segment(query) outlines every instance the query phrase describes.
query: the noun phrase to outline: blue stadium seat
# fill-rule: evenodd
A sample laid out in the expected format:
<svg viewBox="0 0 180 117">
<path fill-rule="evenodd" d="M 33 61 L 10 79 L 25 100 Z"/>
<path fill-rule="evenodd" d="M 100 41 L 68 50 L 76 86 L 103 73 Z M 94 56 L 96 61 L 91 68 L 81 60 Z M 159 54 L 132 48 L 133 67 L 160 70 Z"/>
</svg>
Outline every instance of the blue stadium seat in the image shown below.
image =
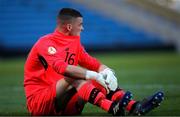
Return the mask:
<svg viewBox="0 0 180 117">
<path fill-rule="evenodd" d="M 117 22 L 110 18 L 111 17 L 106 17 L 97 12 L 87 9 L 82 6 L 72 3 L 66 0 L 54 0 L 53 2 L 48 0 L 43 0 L 43 2 L 40 0 L 30 0 L 32 1 L 16 0 L 9 1 L 5 0 L 1 0 L 0 9 L 0 14 L 1 12 L 0 18 L 1 22 L 0 23 L 0 41 L 1 45 L 5 48 L 12 49 L 17 49 L 30 48 L 37 41 L 39 37 L 45 34 L 53 32 L 56 25 L 56 16 L 59 9 L 65 7 L 72 7 L 78 9 L 82 12 L 84 19 L 84 27 L 85 29 L 81 36 L 82 42 L 85 46 L 89 47 L 93 46 L 94 48 L 98 48 L 103 46 L 108 48 L 112 48 L 116 45 L 119 47 L 125 47 L 125 46 L 129 47 L 147 46 L 151 47 L 154 43 L 158 44 L 162 44 L 159 37 L 157 35 L 149 36 L 146 32 L 134 29 L 130 25 L 122 23 Z"/>
</svg>

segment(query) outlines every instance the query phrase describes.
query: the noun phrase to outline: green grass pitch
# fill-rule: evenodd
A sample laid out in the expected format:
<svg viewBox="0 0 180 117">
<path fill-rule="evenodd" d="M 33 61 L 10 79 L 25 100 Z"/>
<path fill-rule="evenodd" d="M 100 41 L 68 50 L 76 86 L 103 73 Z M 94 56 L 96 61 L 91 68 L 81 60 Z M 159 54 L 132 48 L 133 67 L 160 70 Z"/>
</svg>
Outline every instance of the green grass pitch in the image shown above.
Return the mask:
<svg viewBox="0 0 180 117">
<path fill-rule="evenodd" d="M 161 106 L 155 110 L 149 113 L 148 115 L 158 115 L 160 116 L 171 115 L 175 116 L 180 115 L 180 107 L 179 109 L 180 100 L 180 55 L 175 53 L 167 52 L 148 52 L 144 53 L 140 52 L 138 53 L 121 53 L 93 54 L 93 56 L 97 57 L 104 63 L 114 69 L 119 82 L 119 86 L 126 90 L 131 91 L 134 95 L 134 99 L 140 100 L 144 97 L 148 96 L 158 90 L 163 90 L 165 93 L 165 99 Z M 25 58 L 18 58 L 16 59 L 0 59 L 0 115 L 28 115 L 26 108 L 25 102 L 25 98 L 23 86 L 23 70 L 24 66 Z M 106 112 L 90 104 L 87 104 L 84 109 L 82 115 L 109 115 Z"/>
</svg>

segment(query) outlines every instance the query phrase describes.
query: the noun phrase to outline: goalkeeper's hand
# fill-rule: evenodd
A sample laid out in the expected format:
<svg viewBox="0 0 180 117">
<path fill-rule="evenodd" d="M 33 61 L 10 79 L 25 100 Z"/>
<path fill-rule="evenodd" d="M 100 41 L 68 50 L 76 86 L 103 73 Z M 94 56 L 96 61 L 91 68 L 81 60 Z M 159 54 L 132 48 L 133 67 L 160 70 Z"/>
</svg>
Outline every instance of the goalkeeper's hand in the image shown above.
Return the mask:
<svg viewBox="0 0 180 117">
<path fill-rule="evenodd" d="M 107 68 L 105 69 L 99 73 L 103 74 L 104 77 L 102 78 L 105 78 L 105 83 L 106 83 L 108 88 L 112 91 L 115 91 L 116 90 L 118 86 L 117 79 L 115 76 L 115 74 L 111 69 Z"/>
<path fill-rule="evenodd" d="M 86 73 L 86 79 L 89 80 L 90 79 L 95 80 L 106 89 L 108 95 L 109 91 L 109 90 L 105 81 L 105 79 L 103 75 L 103 74 L 92 71 L 87 70 Z"/>
</svg>

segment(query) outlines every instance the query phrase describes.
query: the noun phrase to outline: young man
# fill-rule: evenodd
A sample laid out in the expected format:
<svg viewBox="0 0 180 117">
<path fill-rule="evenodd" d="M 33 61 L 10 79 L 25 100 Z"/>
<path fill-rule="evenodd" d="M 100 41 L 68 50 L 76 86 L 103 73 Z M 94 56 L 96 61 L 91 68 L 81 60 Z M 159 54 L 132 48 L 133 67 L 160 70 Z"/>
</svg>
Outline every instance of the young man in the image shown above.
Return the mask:
<svg viewBox="0 0 180 117">
<path fill-rule="evenodd" d="M 57 27 L 53 33 L 41 37 L 31 50 L 25 64 L 24 82 L 24 86 L 26 95 L 28 111 L 33 115 L 77 115 L 81 113 L 86 101 L 101 108 L 113 115 L 125 115 L 125 109 L 128 110 L 130 115 L 137 115 L 144 114 L 150 111 L 155 107 L 162 101 L 163 97 L 163 93 L 159 92 L 148 98 L 144 101 L 138 102 L 131 100 L 132 94 L 129 92 L 125 92 L 117 87 L 117 79 L 111 69 L 104 65 L 99 61 L 88 54 L 84 49 L 80 42 L 80 34 L 83 29 L 83 19 L 81 13 L 73 9 L 69 8 L 64 8 L 59 11 L 57 22 Z"/>
</svg>

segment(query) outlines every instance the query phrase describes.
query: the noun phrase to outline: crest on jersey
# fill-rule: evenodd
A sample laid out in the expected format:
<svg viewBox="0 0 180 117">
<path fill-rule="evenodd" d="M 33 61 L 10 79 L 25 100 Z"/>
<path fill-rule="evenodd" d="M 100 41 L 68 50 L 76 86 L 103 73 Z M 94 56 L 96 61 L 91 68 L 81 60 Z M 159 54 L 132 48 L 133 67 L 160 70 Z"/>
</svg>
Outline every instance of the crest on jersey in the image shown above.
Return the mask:
<svg viewBox="0 0 180 117">
<path fill-rule="evenodd" d="M 52 55 L 56 53 L 57 52 L 55 48 L 53 46 L 49 46 L 51 47 L 48 47 L 48 53 Z"/>
</svg>

